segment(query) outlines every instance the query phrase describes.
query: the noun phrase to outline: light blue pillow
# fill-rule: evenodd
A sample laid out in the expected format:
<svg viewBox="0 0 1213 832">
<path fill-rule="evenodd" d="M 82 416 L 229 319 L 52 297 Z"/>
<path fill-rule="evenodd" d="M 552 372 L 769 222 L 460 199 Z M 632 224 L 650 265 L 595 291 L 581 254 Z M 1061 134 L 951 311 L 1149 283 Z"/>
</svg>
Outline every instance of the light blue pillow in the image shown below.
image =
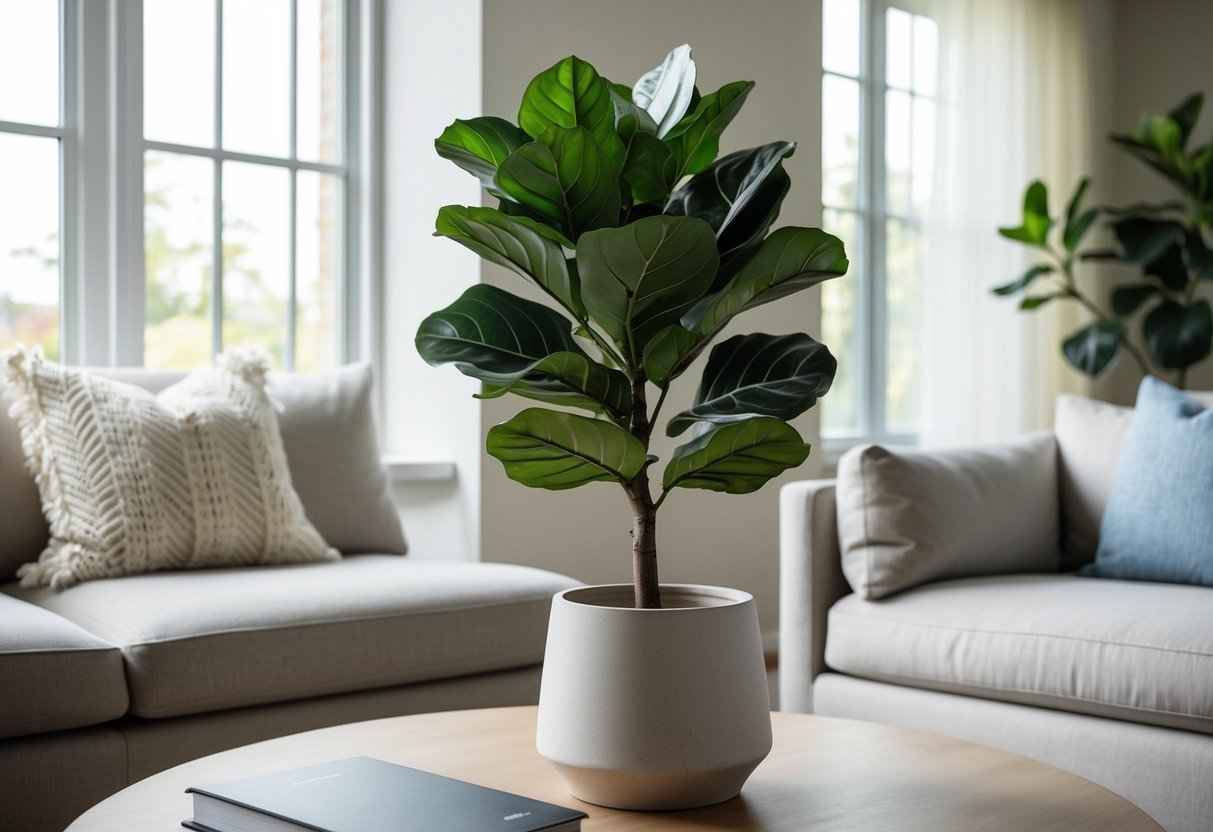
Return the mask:
<svg viewBox="0 0 1213 832">
<path fill-rule="evenodd" d="M 1084 576 L 1213 586 L 1213 412 L 1156 377 L 1146 377 L 1140 385 L 1134 417 L 1125 442 L 1116 478 L 1103 516 L 1096 560 L 1079 571 Z"/>
</svg>

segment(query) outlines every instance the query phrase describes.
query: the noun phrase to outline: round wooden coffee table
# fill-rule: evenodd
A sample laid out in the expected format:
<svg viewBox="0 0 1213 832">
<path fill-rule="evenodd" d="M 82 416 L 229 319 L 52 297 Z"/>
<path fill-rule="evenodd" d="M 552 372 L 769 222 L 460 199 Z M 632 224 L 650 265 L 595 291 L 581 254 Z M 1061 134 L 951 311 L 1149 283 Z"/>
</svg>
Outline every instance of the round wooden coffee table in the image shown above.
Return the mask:
<svg viewBox="0 0 1213 832">
<path fill-rule="evenodd" d="M 569 795 L 555 772 L 534 750 L 535 707 L 518 707 L 414 715 L 336 726 L 254 744 L 188 762 L 134 784 L 87 811 L 68 828 L 68 832 L 170 832 L 192 813 L 192 803 L 184 788 L 352 756 L 365 755 L 588 811 L 584 832 L 659 830 L 914 830 L 1007 830 L 1070 832 L 1161 829 L 1146 814 L 1121 797 L 1078 776 L 1014 754 L 935 735 L 871 723 L 796 714 L 773 713 L 774 749 L 748 782 L 740 797 L 717 806 L 682 812 L 632 813 L 584 804 Z"/>
</svg>

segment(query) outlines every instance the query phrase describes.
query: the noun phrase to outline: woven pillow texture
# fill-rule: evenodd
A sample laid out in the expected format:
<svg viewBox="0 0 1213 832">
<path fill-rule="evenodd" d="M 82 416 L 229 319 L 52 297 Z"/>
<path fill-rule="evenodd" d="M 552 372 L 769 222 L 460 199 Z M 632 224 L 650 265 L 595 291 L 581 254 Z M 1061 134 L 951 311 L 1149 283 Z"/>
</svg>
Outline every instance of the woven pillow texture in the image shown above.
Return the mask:
<svg viewBox="0 0 1213 832">
<path fill-rule="evenodd" d="M 265 391 L 268 358 L 257 348 L 236 348 L 219 357 L 216 367 L 197 371 L 158 394 L 44 360 L 39 352 L 17 349 L 4 362 L 26 461 L 35 476 L 52 537 L 38 560 L 18 569 L 22 585 L 66 588 L 80 581 L 171 569 L 328 561 L 339 557 L 309 522 L 292 484 L 272 401 Z"/>
</svg>

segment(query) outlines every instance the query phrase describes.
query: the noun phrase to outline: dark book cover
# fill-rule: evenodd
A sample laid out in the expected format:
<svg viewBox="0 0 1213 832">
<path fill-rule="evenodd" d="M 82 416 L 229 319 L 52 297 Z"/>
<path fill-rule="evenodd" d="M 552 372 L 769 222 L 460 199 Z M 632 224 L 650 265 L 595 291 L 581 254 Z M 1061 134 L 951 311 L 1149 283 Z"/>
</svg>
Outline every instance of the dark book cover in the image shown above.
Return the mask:
<svg viewBox="0 0 1213 832">
<path fill-rule="evenodd" d="M 583 812 L 367 757 L 357 757 L 186 790 L 194 794 L 194 819 L 183 821 L 185 827 L 206 832 L 228 832 L 232 830 L 283 830 L 300 829 L 330 832 L 527 832 L 579 829 Z"/>
</svg>

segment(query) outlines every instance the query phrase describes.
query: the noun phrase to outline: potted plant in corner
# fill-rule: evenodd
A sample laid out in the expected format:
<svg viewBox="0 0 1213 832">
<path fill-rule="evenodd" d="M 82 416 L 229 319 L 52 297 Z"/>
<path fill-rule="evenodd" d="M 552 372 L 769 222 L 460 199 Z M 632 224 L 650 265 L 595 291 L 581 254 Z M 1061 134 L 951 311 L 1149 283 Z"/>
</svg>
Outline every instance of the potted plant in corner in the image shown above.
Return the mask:
<svg viewBox="0 0 1213 832">
<path fill-rule="evenodd" d="M 445 206 L 438 213 L 436 232 L 523 276 L 547 298 L 542 304 L 482 283 L 422 321 L 415 344 L 431 365 L 449 364 L 482 383 L 481 398 L 512 394 L 541 403 L 488 430 L 487 448 L 511 478 L 527 486 L 557 490 L 611 481 L 624 488 L 631 506 L 634 585 L 580 588 L 554 598 L 540 704 L 538 747 L 582 800 L 623 808 L 664 809 L 706 805 L 733 797 L 771 747 L 769 708 L 756 611 L 749 594 L 720 588 L 659 584 L 655 518 L 664 501 L 678 487 L 747 494 L 806 459 L 810 448 L 790 424 L 830 388 L 837 364 L 826 347 L 803 333 L 735 335 L 710 349 L 693 403 L 667 420 L 667 434 L 691 437 L 671 454 L 655 487 L 650 439 L 671 387 L 737 315 L 844 273 L 848 265 L 840 240 L 816 228 L 785 227 L 771 231 L 791 182 L 781 163 L 796 147 L 784 140 L 718 157 L 720 137 L 755 84 L 740 80 L 701 96 L 689 47 L 684 44 L 630 88 L 604 79 L 590 64 L 571 55 L 533 78 L 523 94 L 517 124 L 491 116 L 454 121 L 435 142 L 438 153 L 479 178 L 500 207 Z"/>
</svg>

